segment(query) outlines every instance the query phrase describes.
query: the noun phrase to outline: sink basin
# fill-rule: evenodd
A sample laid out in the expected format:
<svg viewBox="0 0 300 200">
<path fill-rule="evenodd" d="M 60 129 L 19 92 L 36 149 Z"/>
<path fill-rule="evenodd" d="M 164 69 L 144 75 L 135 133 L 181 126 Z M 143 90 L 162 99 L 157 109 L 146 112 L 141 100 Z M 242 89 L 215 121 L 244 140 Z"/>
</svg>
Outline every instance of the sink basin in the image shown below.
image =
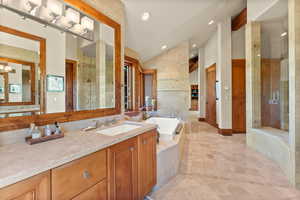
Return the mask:
<svg viewBox="0 0 300 200">
<path fill-rule="evenodd" d="M 115 136 L 123 133 L 128 132 L 141 127 L 140 125 L 127 124 L 123 124 L 118 126 L 117 126 L 101 130 L 97 131 L 97 133 L 102 134 L 108 136 Z"/>
</svg>

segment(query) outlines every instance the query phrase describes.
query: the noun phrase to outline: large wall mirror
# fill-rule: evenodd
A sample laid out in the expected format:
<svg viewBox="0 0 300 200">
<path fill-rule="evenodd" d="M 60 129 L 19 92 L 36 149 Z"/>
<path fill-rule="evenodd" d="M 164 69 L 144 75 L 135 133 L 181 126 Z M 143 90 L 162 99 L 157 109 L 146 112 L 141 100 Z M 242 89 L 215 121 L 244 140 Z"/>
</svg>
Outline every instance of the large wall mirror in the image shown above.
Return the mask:
<svg viewBox="0 0 300 200">
<path fill-rule="evenodd" d="M 0 23 L 0 130 L 7 130 L 28 127 L 29 123 L 34 122 L 41 125 L 57 121 L 64 122 L 116 114 L 120 114 L 120 66 L 121 62 L 120 37 L 120 25 L 80 0 L 21 0 L 3 0 L 1 4 Z"/>
</svg>

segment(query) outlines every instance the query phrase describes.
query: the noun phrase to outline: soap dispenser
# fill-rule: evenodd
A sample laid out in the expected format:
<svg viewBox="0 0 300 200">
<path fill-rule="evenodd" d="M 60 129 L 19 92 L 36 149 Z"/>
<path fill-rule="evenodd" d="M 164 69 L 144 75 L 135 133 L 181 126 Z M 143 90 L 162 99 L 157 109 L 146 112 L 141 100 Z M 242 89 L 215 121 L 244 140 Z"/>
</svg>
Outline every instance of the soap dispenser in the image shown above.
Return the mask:
<svg viewBox="0 0 300 200">
<path fill-rule="evenodd" d="M 56 134 L 61 134 L 62 133 L 61 128 L 58 123 L 59 122 L 55 122 L 55 134 L 58 135 Z"/>
<path fill-rule="evenodd" d="M 31 123 L 30 126 L 30 133 L 32 137 L 32 139 L 37 139 L 41 137 L 41 133 L 38 129 L 38 127 L 36 127 L 34 123 Z"/>
</svg>

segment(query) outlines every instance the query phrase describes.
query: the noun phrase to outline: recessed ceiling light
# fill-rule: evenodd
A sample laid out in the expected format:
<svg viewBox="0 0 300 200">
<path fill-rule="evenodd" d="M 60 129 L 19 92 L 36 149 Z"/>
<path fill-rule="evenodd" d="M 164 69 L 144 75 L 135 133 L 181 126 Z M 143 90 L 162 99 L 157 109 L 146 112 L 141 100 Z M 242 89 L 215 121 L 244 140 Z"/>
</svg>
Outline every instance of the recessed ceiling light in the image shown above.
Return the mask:
<svg viewBox="0 0 300 200">
<path fill-rule="evenodd" d="M 167 47 L 167 45 L 164 45 L 160 48 L 163 50 L 165 50 Z"/>
<path fill-rule="evenodd" d="M 281 37 L 283 37 L 287 35 L 287 32 L 283 32 L 281 35 Z"/>
<path fill-rule="evenodd" d="M 150 13 L 148 12 L 144 12 L 141 17 L 142 20 L 144 21 L 148 21 L 150 17 Z"/>
<path fill-rule="evenodd" d="M 214 22 L 214 20 L 211 20 L 208 24 L 208 25 L 212 25 Z"/>
<path fill-rule="evenodd" d="M 195 48 L 198 46 L 195 44 L 193 44 L 192 47 Z"/>
</svg>

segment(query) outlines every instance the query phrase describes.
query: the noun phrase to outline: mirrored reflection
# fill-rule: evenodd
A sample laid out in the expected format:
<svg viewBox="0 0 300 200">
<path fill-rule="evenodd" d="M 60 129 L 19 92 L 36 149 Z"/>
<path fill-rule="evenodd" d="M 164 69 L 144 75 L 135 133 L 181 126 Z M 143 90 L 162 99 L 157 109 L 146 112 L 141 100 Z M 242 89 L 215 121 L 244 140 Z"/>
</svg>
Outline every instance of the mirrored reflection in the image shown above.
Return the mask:
<svg viewBox="0 0 300 200">
<path fill-rule="evenodd" d="M 76 104 L 70 98 L 66 106 L 70 108 L 66 109 L 70 111 L 72 106 L 77 110 L 92 110 L 102 108 L 111 108 L 115 107 L 114 78 L 114 30 L 104 24 L 96 23 L 95 28 L 95 41 L 90 41 L 67 34 L 66 45 L 66 54 L 68 61 L 66 65 L 67 69 L 66 68 L 67 90 L 67 95 L 72 94 L 76 96 Z M 71 89 L 74 82 L 77 86 L 77 90 Z M 74 74 L 78 74 L 75 77 Z"/>
<path fill-rule="evenodd" d="M 0 25 L 44 39 L 46 42 L 45 52 L 40 47 L 40 41 L 34 40 L 27 37 L 23 37 L 10 33 L 0 31 L 0 118 L 23 116 L 27 116 L 39 114 L 67 112 L 108 108 L 115 108 L 115 31 L 113 28 L 94 20 L 93 31 L 84 31 L 84 36 L 90 37 L 82 37 L 76 36 L 71 33 L 67 33 L 49 26 L 46 26 L 30 19 L 23 20 L 18 14 L 3 8 L 0 13 Z M 41 57 L 45 56 L 45 79 L 42 78 Z M 81 21 L 87 23 L 87 16 L 80 14 Z M 71 26 L 76 32 L 75 27 Z"/>
<path fill-rule="evenodd" d="M 262 126 L 270 127 L 288 131 L 289 127 L 289 69 L 288 36 L 288 16 L 275 19 L 271 18 L 262 22 L 261 37 L 262 44 L 261 45 L 262 50 L 261 55 L 261 84 L 262 88 L 261 109 Z"/>
</svg>

